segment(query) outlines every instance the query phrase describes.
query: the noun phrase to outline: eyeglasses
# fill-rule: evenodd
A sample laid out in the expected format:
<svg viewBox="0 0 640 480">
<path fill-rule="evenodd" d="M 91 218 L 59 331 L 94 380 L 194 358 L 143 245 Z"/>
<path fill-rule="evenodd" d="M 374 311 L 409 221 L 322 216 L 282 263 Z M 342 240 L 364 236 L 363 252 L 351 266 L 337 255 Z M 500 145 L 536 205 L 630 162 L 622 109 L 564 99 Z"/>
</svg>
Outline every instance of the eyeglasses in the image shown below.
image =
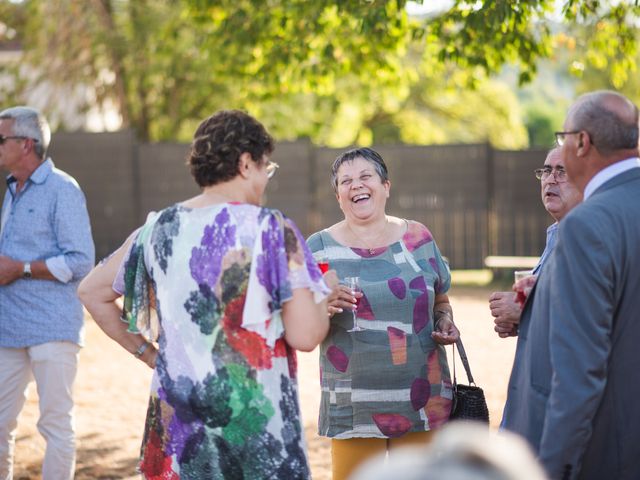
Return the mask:
<svg viewBox="0 0 640 480">
<path fill-rule="evenodd" d="M 576 134 L 580 133 L 580 131 L 558 131 L 554 133 L 557 145 L 561 146 L 565 143 L 566 137 L 567 135 Z"/>
<path fill-rule="evenodd" d="M 547 179 L 552 174 L 557 183 L 567 182 L 566 169 L 559 167 L 554 168 L 550 167 L 545 167 L 543 168 L 539 168 L 534 170 L 535 175 L 537 179 L 543 181 Z"/>
<path fill-rule="evenodd" d="M 3 145 L 7 140 L 12 139 L 26 139 L 31 137 L 21 136 L 6 136 L 0 135 L 0 145 Z"/>
<path fill-rule="evenodd" d="M 279 164 L 276 163 L 272 161 L 268 161 L 266 165 L 266 168 L 267 178 L 270 179 L 275 175 L 276 171 L 279 167 Z"/>
</svg>

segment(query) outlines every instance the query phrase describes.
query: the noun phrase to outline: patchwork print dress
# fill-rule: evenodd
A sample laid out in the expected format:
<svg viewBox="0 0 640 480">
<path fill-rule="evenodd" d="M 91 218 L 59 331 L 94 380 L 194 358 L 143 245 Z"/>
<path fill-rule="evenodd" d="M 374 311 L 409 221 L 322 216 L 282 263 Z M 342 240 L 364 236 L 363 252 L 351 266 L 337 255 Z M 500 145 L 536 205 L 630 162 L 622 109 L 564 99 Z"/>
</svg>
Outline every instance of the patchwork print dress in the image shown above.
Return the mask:
<svg viewBox="0 0 640 480">
<path fill-rule="evenodd" d="M 159 343 L 159 353 L 152 383 L 139 469 L 146 479 L 201 479 L 272 478 L 305 479 L 310 476 L 306 455 L 297 393 L 295 353 L 283 339 L 282 307 L 296 288 L 310 288 L 318 302 L 329 293 L 312 256 L 296 226 L 278 211 L 245 204 L 228 203 L 194 210 L 177 205 L 158 213 L 141 228 L 113 287 L 125 295 L 124 319 L 129 323 L 129 329 Z"/>
<path fill-rule="evenodd" d="M 428 229 L 423 224 L 409 221 L 403 239 L 371 254 L 367 249 L 350 248 L 340 244 L 325 230 L 310 236 L 308 243 L 316 258 L 327 258 L 330 268 L 336 270 L 340 279 L 350 276 L 359 276 L 363 294 L 357 309 L 358 322 L 363 331 L 348 332 L 353 323 L 351 310 L 332 316 L 330 332 L 322 344 L 320 355 L 321 379 L 321 401 L 318 434 L 339 439 L 358 437 L 391 438 L 410 432 L 427 431 L 438 427 L 448 420 L 452 401 L 452 386 L 444 347 L 432 340 L 434 296 L 448 292 L 450 284 L 450 272 Z"/>
</svg>

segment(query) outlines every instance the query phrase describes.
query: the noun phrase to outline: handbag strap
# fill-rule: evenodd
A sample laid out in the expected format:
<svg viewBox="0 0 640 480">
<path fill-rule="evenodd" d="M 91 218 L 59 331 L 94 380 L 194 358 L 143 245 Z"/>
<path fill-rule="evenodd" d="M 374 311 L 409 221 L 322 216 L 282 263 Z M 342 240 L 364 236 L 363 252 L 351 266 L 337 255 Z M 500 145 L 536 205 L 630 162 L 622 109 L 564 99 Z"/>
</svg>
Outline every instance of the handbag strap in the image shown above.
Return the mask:
<svg viewBox="0 0 640 480">
<path fill-rule="evenodd" d="M 455 355 L 456 345 L 458 348 L 459 354 L 466 373 L 469 384 L 476 384 L 472 375 L 468 360 L 461 338 L 459 338 L 456 343 L 452 345 L 453 349 L 453 361 L 454 379 L 454 383 L 457 383 L 455 369 Z"/>
</svg>

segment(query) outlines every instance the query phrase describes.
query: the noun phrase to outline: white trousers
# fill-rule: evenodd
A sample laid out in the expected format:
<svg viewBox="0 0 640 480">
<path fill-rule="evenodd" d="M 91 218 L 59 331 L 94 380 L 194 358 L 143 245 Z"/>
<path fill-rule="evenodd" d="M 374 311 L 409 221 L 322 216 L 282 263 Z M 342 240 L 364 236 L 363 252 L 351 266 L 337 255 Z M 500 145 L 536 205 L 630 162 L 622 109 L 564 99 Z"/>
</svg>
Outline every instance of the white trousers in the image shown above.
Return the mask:
<svg viewBox="0 0 640 480">
<path fill-rule="evenodd" d="M 24 405 L 30 380 L 34 378 L 37 386 L 40 413 L 37 428 L 46 441 L 46 449 L 42 469 L 42 480 L 70 480 L 74 478 L 75 464 L 75 430 L 72 391 L 77 369 L 80 346 L 70 342 L 52 342 L 25 348 L 8 348 L 0 347 L 0 480 L 13 480 L 13 460 L 18 417 Z"/>
</svg>

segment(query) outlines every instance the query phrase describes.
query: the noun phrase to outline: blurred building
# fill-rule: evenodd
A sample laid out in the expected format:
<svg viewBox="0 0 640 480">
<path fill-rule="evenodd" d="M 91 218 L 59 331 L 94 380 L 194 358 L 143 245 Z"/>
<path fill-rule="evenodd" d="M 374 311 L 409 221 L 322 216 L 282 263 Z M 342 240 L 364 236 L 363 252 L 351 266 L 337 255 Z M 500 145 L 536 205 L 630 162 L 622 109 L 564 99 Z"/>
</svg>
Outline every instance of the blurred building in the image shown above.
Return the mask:
<svg viewBox="0 0 640 480">
<path fill-rule="evenodd" d="M 14 34 L 8 26 L 0 21 L 0 96 L 3 100 L 0 105 L 0 109 L 5 108 L 12 104 L 24 104 L 38 109 L 45 113 L 53 130 L 102 132 L 120 130 L 123 121 L 116 109 L 107 104 L 101 106 L 97 105 L 95 92 L 88 86 L 69 88 L 47 81 L 37 67 L 24 63 L 24 53 L 19 41 L 13 39 Z"/>
</svg>

